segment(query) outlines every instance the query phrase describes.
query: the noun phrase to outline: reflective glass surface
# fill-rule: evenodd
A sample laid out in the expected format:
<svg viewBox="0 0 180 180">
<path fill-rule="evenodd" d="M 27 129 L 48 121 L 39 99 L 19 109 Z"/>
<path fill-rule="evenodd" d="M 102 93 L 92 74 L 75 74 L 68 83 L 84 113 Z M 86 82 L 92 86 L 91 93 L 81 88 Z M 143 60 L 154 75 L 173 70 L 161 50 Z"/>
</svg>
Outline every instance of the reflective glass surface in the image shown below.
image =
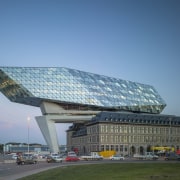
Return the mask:
<svg viewBox="0 0 180 180">
<path fill-rule="evenodd" d="M 53 101 L 60 103 L 65 103 L 70 104 L 88 106 L 91 110 L 91 107 L 101 107 L 102 109 L 123 110 L 141 112 L 155 113 L 159 113 L 163 110 L 166 105 L 164 101 L 160 96 L 156 90 L 152 86 L 134 82 L 119 79 L 85 72 L 77 70 L 60 67 L 0 67 L 0 91 L 8 98 L 12 101 L 35 106 L 39 106 L 42 100 L 46 100 Z"/>
</svg>

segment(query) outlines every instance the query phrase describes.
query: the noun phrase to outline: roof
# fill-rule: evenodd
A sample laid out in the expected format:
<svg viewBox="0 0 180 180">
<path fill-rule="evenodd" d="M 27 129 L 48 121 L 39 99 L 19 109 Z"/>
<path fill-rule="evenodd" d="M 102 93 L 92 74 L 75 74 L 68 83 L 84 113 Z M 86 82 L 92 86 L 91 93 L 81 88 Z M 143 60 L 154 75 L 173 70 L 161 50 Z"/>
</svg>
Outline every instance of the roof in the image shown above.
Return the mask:
<svg viewBox="0 0 180 180">
<path fill-rule="evenodd" d="M 180 126 L 180 117 L 178 116 L 171 115 L 155 114 L 140 113 L 114 112 L 101 112 L 96 115 L 96 116 L 92 118 L 92 120 L 87 123 L 90 125 L 96 123 L 112 123 L 129 124 L 150 125 L 154 126 L 152 125 L 158 126 L 156 125 L 165 126 Z"/>
</svg>

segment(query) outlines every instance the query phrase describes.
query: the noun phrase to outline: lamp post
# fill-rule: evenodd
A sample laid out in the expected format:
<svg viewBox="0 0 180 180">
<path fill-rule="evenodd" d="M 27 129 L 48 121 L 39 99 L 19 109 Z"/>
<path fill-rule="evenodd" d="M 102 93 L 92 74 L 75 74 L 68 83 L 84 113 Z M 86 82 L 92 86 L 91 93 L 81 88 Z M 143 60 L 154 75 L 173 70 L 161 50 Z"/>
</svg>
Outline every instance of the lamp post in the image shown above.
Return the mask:
<svg viewBox="0 0 180 180">
<path fill-rule="evenodd" d="M 29 157 L 29 129 L 30 121 L 30 117 L 27 117 L 28 129 L 28 159 Z"/>
<path fill-rule="evenodd" d="M 154 136 L 152 136 L 152 140 L 153 150 L 153 155 L 154 153 Z"/>
<path fill-rule="evenodd" d="M 171 118 L 169 118 L 169 126 L 170 124 L 169 129 L 169 147 L 171 147 L 171 130 L 172 132 L 171 127 Z"/>
<path fill-rule="evenodd" d="M 6 144 L 3 144 L 3 156 L 5 156 Z"/>
</svg>

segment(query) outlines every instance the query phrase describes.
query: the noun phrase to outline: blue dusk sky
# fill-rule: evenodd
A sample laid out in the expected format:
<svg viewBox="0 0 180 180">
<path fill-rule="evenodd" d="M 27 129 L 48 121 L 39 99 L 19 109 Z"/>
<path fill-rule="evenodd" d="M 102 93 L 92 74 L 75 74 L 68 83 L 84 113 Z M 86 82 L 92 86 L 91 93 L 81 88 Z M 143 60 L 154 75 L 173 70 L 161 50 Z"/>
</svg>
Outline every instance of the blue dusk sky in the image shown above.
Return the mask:
<svg viewBox="0 0 180 180">
<path fill-rule="evenodd" d="M 167 105 L 162 114 L 167 114 L 180 116 L 180 21 L 180 0 L 0 0 L 0 66 L 41 67 L 66 67 L 122 79 L 147 84 L 154 86 L 161 96 L 165 101 Z M 30 126 L 30 144 L 35 142 L 45 144 L 45 142 L 40 130 L 35 120 L 35 116 L 41 116 L 40 108 L 38 108 L 11 102 L 0 92 L 0 143 L 14 142 L 27 142 L 27 117 L 31 117 Z M 65 132 L 70 124 L 56 124 L 60 144 L 66 144 L 66 134 Z"/>
</svg>

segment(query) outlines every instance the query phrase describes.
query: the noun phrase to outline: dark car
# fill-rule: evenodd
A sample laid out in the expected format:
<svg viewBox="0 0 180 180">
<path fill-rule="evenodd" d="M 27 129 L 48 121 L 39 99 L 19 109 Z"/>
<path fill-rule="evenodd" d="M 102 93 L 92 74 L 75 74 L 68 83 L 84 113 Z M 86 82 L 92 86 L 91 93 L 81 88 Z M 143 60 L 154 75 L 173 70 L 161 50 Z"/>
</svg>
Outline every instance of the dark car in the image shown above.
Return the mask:
<svg viewBox="0 0 180 180">
<path fill-rule="evenodd" d="M 174 153 L 167 153 L 164 159 L 167 160 L 180 160 L 180 155 L 178 155 Z"/>
<path fill-rule="evenodd" d="M 16 160 L 17 165 L 31 164 L 37 164 L 37 159 L 33 157 L 22 156 L 18 156 Z"/>
<path fill-rule="evenodd" d="M 77 161 L 81 160 L 76 156 L 67 156 L 65 159 L 66 162 Z"/>
</svg>

